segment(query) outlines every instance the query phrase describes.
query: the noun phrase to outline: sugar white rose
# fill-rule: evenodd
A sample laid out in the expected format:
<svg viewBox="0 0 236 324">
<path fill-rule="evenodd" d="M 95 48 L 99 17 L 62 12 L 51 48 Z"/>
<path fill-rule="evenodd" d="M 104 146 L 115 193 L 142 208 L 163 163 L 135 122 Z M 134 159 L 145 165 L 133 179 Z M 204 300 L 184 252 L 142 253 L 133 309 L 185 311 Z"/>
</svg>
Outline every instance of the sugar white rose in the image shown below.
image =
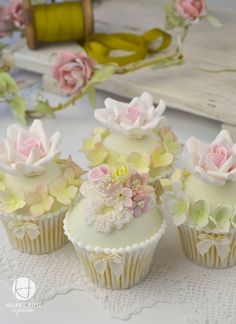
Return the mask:
<svg viewBox="0 0 236 324">
<path fill-rule="evenodd" d="M 153 104 L 153 98 L 149 93 L 145 92 L 139 97 L 134 97 L 130 103 L 121 102 L 108 98 L 105 101 L 105 109 L 97 109 L 95 112 L 95 118 L 102 123 L 127 137 L 136 139 L 141 138 L 147 134 L 151 130 L 165 125 L 166 118 L 162 116 L 163 112 L 165 111 L 166 105 L 164 101 L 160 99 L 159 105 L 155 108 Z"/>
<path fill-rule="evenodd" d="M 61 138 L 61 136 L 59 132 L 54 133 L 53 137 L 48 138 L 45 132 L 42 122 L 39 120 L 35 120 L 28 131 L 17 125 L 12 125 L 7 128 L 7 136 L 4 140 L 0 141 L 0 170 L 7 173 L 17 176 L 20 175 L 30 176 L 39 175 L 44 172 L 49 163 L 51 163 L 59 153 L 58 148 Z"/>
<path fill-rule="evenodd" d="M 219 186 L 223 186 L 228 180 L 236 180 L 236 144 L 234 144 L 228 132 L 229 131 L 222 130 L 216 138 L 211 144 L 207 144 L 202 142 L 196 138 L 192 137 L 187 140 L 184 151 L 183 162 L 183 166 L 191 173 L 201 178 L 205 182 Z"/>
</svg>

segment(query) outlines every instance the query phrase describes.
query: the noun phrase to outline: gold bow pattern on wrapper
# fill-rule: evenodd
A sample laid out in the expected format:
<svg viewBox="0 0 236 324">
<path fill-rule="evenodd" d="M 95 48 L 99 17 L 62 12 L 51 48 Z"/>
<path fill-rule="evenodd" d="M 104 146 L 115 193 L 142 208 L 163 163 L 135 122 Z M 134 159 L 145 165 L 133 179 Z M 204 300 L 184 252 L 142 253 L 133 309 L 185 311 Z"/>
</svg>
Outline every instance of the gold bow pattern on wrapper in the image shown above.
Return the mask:
<svg viewBox="0 0 236 324">
<path fill-rule="evenodd" d="M 215 247 L 220 258 L 222 260 L 229 254 L 230 250 L 231 239 L 228 237 L 224 235 L 215 236 L 210 234 L 204 233 L 205 234 L 200 234 L 198 237 L 200 241 L 196 244 L 196 247 L 198 251 L 202 256 L 206 254 L 210 249 L 210 248 Z"/>
<path fill-rule="evenodd" d="M 93 263 L 96 270 L 97 270 L 102 276 L 109 266 L 111 270 L 114 274 L 117 280 L 119 278 L 123 271 L 124 265 L 124 257 L 118 254 L 110 254 L 108 255 L 104 253 L 95 253 L 90 255 L 90 259 Z"/>
<path fill-rule="evenodd" d="M 36 239 L 40 233 L 39 226 L 36 224 L 31 222 L 17 221 L 10 221 L 8 225 L 9 230 L 11 230 L 13 235 L 17 238 L 19 239 L 23 239 L 26 235 L 32 240 Z"/>
</svg>

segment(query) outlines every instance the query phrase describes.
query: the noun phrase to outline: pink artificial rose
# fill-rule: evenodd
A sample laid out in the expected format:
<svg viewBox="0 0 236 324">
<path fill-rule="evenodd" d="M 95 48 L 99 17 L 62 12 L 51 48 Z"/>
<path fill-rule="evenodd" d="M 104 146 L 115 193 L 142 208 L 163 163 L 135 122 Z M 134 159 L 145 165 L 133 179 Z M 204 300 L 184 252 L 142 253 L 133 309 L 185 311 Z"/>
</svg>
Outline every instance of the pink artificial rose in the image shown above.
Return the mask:
<svg viewBox="0 0 236 324">
<path fill-rule="evenodd" d="M 185 19 L 194 20 L 198 18 L 203 14 L 206 12 L 206 7 L 205 0 L 176 0 L 176 10 L 180 15 L 182 17 Z"/>
<path fill-rule="evenodd" d="M 23 0 L 10 0 L 10 4 L 8 8 L 8 12 L 11 20 L 15 27 L 22 30 L 25 28 L 24 12 L 23 5 Z"/>
<path fill-rule="evenodd" d="M 59 84 L 60 88 L 66 93 L 70 95 L 80 90 L 86 86 L 88 82 L 91 78 L 93 74 L 93 69 L 97 63 L 89 57 L 87 55 L 84 51 L 76 52 L 72 50 L 64 50 L 60 51 L 56 59 L 56 63 L 51 68 L 53 78 L 55 78 Z"/>
<path fill-rule="evenodd" d="M 6 8 L 2 7 L 0 7 L 0 37 L 3 37 L 8 35 L 12 28 L 11 22 L 10 22 L 8 14 L 8 10 Z"/>
<path fill-rule="evenodd" d="M 88 176 L 89 180 L 94 181 L 92 182 L 99 181 L 105 177 L 105 176 L 109 174 L 109 168 L 105 165 L 101 165 L 97 167 L 96 167 L 89 171 Z"/>
</svg>

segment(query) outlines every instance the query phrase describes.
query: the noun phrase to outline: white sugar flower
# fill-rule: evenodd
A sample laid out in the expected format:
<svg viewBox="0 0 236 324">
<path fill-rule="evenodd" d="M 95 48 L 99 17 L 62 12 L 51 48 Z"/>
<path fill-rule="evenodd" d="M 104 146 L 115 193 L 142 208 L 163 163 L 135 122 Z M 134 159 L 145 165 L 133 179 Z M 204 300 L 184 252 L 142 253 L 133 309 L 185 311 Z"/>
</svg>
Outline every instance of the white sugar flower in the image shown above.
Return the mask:
<svg viewBox="0 0 236 324">
<path fill-rule="evenodd" d="M 110 207 L 106 203 L 101 197 L 97 197 L 97 199 L 94 197 L 92 200 L 86 199 L 83 212 L 84 216 L 84 221 L 98 232 L 103 232 L 107 233 L 111 232 L 113 228 L 121 229 L 125 224 L 130 222 L 133 218 L 133 214 L 131 210 L 127 208 L 123 208 L 121 212 L 118 207 L 114 206 Z"/>
<path fill-rule="evenodd" d="M 166 118 L 162 116 L 163 112 L 165 111 L 166 105 L 164 101 L 160 99 L 159 105 L 155 108 L 153 104 L 153 98 L 149 93 L 145 92 L 139 97 L 134 97 L 130 103 L 121 102 L 108 98 L 105 101 L 105 109 L 97 109 L 95 112 L 95 117 L 97 120 L 110 127 L 129 138 L 134 138 L 136 139 L 141 138 L 146 135 L 147 132 L 153 129 L 164 126 L 166 121 Z"/>
<path fill-rule="evenodd" d="M 39 120 L 35 120 L 28 131 L 17 125 L 12 125 L 7 128 L 7 136 L 4 140 L 0 141 L 0 170 L 13 175 L 21 175 L 30 176 L 39 175 L 44 172 L 49 163 L 53 161 L 59 153 L 58 148 L 61 138 L 61 136 L 59 132 L 54 133 L 53 137 L 48 138 L 45 132 L 42 122 Z"/>
<path fill-rule="evenodd" d="M 189 205 L 190 205 L 188 197 L 185 193 L 181 192 L 179 192 L 174 199 L 171 199 L 166 205 L 168 212 L 172 217 L 173 221 L 176 226 L 179 226 L 183 224 L 187 219 L 189 209 Z"/>
<path fill-rule="evenodd" d="M 236 180 L 236 144 L 234 144 L 228 132 L 229 131 L 222 130 L 216 138 L 211 144 L 207 144 L 200 141 L 196 137 L 191 137 L 186 143 L 184 152 L 183 157 L 183 166 L 191 173 L 201 178 L 205 182 L 215 185 L 219 186 L 223 186 L 227 180 Z"/>
</svg>

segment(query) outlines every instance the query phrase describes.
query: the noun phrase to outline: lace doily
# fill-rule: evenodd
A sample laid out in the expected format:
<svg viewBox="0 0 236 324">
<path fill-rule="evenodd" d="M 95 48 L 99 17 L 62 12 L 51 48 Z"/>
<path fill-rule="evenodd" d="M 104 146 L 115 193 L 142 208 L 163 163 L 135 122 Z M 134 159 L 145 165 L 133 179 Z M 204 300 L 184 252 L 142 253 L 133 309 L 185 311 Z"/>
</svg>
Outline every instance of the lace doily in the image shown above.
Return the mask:
<svg viewBox="0 0 236 324">
<path fill-rule="evenodd" d="M 191 263 L 179 252 L 174 251 L 165 237 L 157 250 L 157 253 L 149 275 L 146 280 L 130 289 L 126 290 L 116 291 L 107 290 L 96 287 L 88 280 L 82 270 L 73 248 L 70 243 L 60 250 L 48 255 L 36 256 L 30 256 L 26 254 L 21 254 L 13 249 L 8 245 L 2 245 L 0 248 L 0 268 L 2 271 L 0 275 L 0 279 L 5 279 L 11 285 L 16 278 L 24 276 L 33 280 L 37 288 L 36 294 L 34 296 L 32 302 L 42 303 L 53 298 L 58 294 L 63 294 L 68 292 L 73 289 L 91 293 L 95 297 L 99 299 L 102 307 L 106 310 L 109 316 L 121 319 L 127 319 L 133 314 L 139 313 L 143 308 L 152 306 L 157 303 L 167 303 L 179 306 L 186 315 L 190 323 L 226 324 L 235 324 L 236 314 L 236 267 L 222 270 L 212 270 L 199 267 Z M 168 257 L 161 257 L 165 255 Z"/>
</svg>

